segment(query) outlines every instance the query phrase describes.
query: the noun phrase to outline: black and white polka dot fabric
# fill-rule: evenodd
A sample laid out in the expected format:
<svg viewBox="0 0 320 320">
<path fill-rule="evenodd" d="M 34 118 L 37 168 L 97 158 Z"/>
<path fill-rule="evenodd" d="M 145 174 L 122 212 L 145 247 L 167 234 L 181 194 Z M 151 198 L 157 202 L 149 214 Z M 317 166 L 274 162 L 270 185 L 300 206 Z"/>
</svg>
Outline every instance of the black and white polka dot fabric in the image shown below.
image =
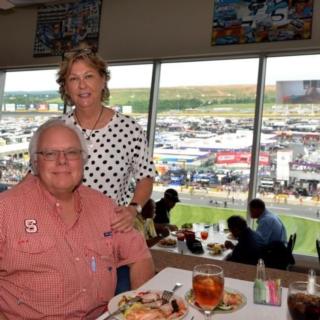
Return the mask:
<svg viewBox="0 0 320 320">
<path fill-rule="evenodd" d="M 125 205 L 129 203 L 132 197 L 132 190 L 131 184 L 133 179 L 137 182 L 143 178 L 155 176 L 155 169 L 153 161 L 149 154 L 146 137 L 140 125 L 132 118 L 123 114 L 116 112 L 108 124 L 103 128 L 95 130 L 91 134 L 91 130 L 81 128 L 73 116 L 73 110 L 62 117 L 65 121 L 76 126 L 81 129 L 86 139 L 89 137 L 88 146 L 89 152 L 88 161 L 85 166 L 83 183 L 88 186 L 99 191 L 113 199 L 120 205 Z"/>
</svg>

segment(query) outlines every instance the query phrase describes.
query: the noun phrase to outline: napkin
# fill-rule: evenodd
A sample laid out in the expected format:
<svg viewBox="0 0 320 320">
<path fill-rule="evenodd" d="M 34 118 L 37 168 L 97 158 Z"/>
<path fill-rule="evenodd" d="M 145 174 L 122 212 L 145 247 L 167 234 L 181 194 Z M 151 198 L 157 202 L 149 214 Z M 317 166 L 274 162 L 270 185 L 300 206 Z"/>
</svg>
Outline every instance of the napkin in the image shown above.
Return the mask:
<svg viewBox="0 0 320 320">
<path fill-rule="evenodd" d="M 187 240 L 186 244 L 187 244 L 188 249 L 194 254 L 203 254 L 204 252 L 201 242 L 199 240 L 193 239 L 195 240 Z"/>
</svg>

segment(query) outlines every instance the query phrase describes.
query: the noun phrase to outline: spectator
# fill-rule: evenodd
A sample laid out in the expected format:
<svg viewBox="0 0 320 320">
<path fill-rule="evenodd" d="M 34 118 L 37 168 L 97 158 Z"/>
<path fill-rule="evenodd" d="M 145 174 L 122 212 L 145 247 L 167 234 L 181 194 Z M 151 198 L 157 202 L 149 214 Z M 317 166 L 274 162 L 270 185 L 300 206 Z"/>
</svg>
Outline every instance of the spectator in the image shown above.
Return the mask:
<svg viewBox="0 0 320 320">
<path fill-rule="evenodd" d="M 8 186 L 6 184 L 2 183 L 0 183 L 0 193 L 5 191 L 8 190 Z"/>
<path fill-rule="evenodd" d="M 233 236 L 239 241 L 235 246 L 231 241 L 225 241 L 225 247 L 228 249 L 233 249 L 232 253 L 226 260 L 242 263 L 255 265 L 260 257 L 262 248 L 263 242 L 261 238 L 258 233 L 250 229 L 247 225 L 246 221 L 240 216 L 231 216 L 227 221 L 228 227 Z"/>
<path fill-rule="evenodd" d="M 102 314 L 109 300 L 113 297 L 116 284 L 116 267 L 122 265 L 130 265 L 131 287 L 135 289 L 153 275 L 153 266 L 149 251 L 142 236 L 133 229 L 125 233 L 112 232 L 111 223 L 116 214 L 116 203 L 102 194 L 81 184 L 84 164 L 87 160 L 87 148 L 81 133 L 74 126 L 70 126 L 61 120 L 52 120 L 39 127 L 30 143 L 29 152 L 33 174 L 29 174 L 21 183 L 0 196 L 0 319 L 37 319 L 41 318 L 60 319 L 92 319 Z"/>
<path fill-rule="evenodd" d="M 149 199 L 143 208 L 141 214 L 138 214 L 136 218 L 134 226 L 136 230 L 143 234 L 149 247 L 150 247 L 161 239 L 157 232 L 154 224 L 153 219 L 155 215 L 155 210 L 156 206 L 154 201 L 153 199 Z"/>
<path fill-rule="evenodd" d="M 156 223 L 156 228 L 161 228 L 159 227 L 164 226 L 172 230 L 177 230 L 178 228 L 174 225 L 170 225 L 170 213 L 171 209 L 175 206 L 177 202 L 180 202 L 177 191 L 173 189 L 167 189 L 164 193 L 164 197 L 160 200 L 156 202 L 156 214 L 154 220 L 155 225 Z"/>
<path fill-rule="evenodd" d="M 249 202 L 249 207 L 251 218 L 256 219 L 258 226 L 256 231 L 261 237 L 265 245 L 268 245 L 273 242 L 283 242 L 285 245 L 287 242 L 287 237 L 285 228 L 279 217 L 272 213 L 266 209 L 265 204 L 261 199 L 254 199 Z"/>
</svg>

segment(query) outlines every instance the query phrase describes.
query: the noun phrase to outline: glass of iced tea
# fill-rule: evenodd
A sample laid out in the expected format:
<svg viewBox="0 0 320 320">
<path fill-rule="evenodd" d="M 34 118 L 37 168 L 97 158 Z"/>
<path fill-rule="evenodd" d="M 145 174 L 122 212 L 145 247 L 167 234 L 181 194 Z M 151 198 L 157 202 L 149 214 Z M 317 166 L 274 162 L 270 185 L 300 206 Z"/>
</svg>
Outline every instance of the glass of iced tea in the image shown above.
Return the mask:
<svg viewBox="0 0 320 320">
<path fill-rule="evenodd" d="M 195 303 L 204 311 L 205 317 L 206 320 L 210 319 L 212 312 L 215 308 L 221 301 L 223 297 L 224 287 L 224 280 L 223 269 L 216 265 L 208 264 L 204 264 L 195 266 L 193 270 L 193 291 Z"/>
<path fill-rule="evenodd" d="M 200 232 L 201 238 L 203 240 L 207 240 L 208 236 L 208 231 L 206 230 L 204 230 Z"/>
<path fill-rule="evenodd" d="M 298 282 L 291 283 L 289 287 L 288 294 L 288 300 L 287 300 L 289 312 L 293 320 L 320 320 L 320 285 L 315 284 L 312 292 L 308 292 L 308 282 L 296 281 Z"/>
</svg>

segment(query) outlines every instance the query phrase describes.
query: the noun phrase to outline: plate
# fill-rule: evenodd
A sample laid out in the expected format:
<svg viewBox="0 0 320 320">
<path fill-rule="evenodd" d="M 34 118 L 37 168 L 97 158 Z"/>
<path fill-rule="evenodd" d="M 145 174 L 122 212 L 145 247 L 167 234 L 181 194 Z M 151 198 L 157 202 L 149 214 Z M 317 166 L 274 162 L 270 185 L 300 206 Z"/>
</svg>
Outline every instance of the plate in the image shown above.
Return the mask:
<svg viewBox="0 0 320 320">
<path fill-rule="evenodd" d="M 233 305 L 230 305 L 222 303 L 221 303 L 214 309 L 214 313 L 229 313 L 234 312 L 242 308 L 247 302 L 247 300 L 245 296 L 240 291 L 230 288 L 226 287 L 224 290 L 224 294 L 227 295 L 228 299 L 234 299 L 232 295 L 235 295 L 242 301 L 237 304 Z M 201 307 L 195 303 L 194 298 L 193 291 L 191 288 L 190 291 L 189 289 L 185 295 L 185 297 L 186 301 L 193 307 L 200 311 L 203 311 Z"/>
<path fill-rule="evenodd" d="M 146 291 L 129 291 L 118 295 L 112 298 L 109 302 L 108 307 L 108 311 L 111 313 L 115 311 L 119 308 L 121 300 L 123 300 L 126 298 L 132 299 L 134 297 L 139 296 L 148 298 L 151 297 L 156 297 L 156 300 L 159 296 L 161 302 L 162 291 L 152 290 Z M 188 312 L 188 305 L 185 299 L 174 294 L 170 301 L 174 300 L 178 300 L 178 305 L 185 309 L 179 313 L 176 317 L 170 314 L 172 320 L 179 320 L 184 318 Z M 113 318 L 120 320 L 125 320 L 126 318 L 125 314 L 120 313 Z M 142 309 L 146 308 L 145 311 L 150 309 L 154 311 L 151 312 L 157 312 L 153 310 L 157 310 L 159 313 L 159 308 L 155 307 L 149 308 L 146 306 Z M 135 312 L 134 309 L 137 308 L 141 311 L 137 303 L 131 307 L 131 312 Z M 167 319 L 169 316 L 165 317 L 164 315 L 163 319 Z"/>
<path fill-rule="evenodd" d="M 207 246 L 208 251 L 210 255 L 216 256 L 217 255 L 221 255 L 226 249 L 224 245 L 225 244 L 215 243 L 208 243 Z"/>
<path fill-rule="evenodd" d="M 158 246 L 166 248 L 175 248 L 177 245 L 177 241 L 176 239 L 168 238 L 164 238 L 166 239 L 161 239 L 157 244 Z M 172 241 L 171 243 L 169 242 Z"/>
</svg>

